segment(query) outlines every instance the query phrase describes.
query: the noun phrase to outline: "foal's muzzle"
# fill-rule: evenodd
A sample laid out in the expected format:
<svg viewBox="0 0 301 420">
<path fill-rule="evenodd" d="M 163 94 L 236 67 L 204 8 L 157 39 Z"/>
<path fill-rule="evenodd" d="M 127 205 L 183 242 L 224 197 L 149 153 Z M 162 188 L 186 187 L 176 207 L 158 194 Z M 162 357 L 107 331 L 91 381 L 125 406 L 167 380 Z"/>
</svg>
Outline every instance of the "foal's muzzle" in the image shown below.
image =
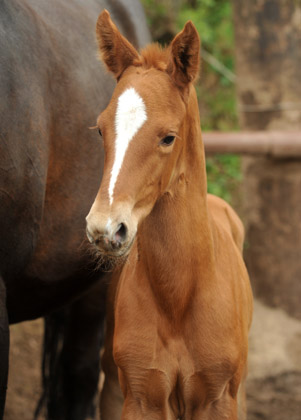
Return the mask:
<svg viewBox="0 0 301 420">
<path fill-rule="evenodd" d="M 88 222 L 86 230 L 87 236 L 90 242 L 99 248 L 99 250 L 105 253 L 114 254 L 121 254 L 124 252 L 117 252 L 119 251 L 123 251 L 123 246 L 127 243 L 128 235 L 128 229 L 126 224 L 122 222 L 117 224 L 107 224 L 106 226 L 102 227 L 98 225 L 94 225 Z"/>
</svg>

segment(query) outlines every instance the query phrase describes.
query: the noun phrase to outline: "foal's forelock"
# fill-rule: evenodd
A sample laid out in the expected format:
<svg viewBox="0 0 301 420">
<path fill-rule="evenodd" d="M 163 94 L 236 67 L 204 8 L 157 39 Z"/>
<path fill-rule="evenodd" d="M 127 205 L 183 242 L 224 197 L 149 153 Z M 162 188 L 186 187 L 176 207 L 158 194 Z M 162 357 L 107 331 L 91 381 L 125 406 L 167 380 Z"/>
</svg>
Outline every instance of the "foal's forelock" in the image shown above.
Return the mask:
<svg viewBox="0 0 301 420">
<path fill-rule="evenodd" d="M 147 116 L 145 104 L 142 98 L 133 87 L 129 87 L 120 96 L 118 100 L 115 118 L 115 130 L 116 134 L 115 143 L 115 154 L 114 161 L 111 172 L 111 176 L 109 186 L 109 197 L 110 205 L 112 205 L 115 185 L 123 163 L 129 144 L 147 119 Z"/>
</svg>

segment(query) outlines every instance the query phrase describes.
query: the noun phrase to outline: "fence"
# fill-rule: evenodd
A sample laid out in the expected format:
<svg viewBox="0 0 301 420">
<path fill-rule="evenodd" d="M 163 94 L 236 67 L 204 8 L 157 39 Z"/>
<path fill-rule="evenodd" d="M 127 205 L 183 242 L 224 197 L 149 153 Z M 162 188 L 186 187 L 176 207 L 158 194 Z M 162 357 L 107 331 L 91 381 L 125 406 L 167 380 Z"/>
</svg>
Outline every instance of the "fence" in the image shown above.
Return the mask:
<svg viewBox="0 0 301 420">
<path fill-rule="evenodd" d="M 263 155 L 281 159 L 290 158 L 301 159 L 301 131 L 264 131 L 260 132 L 230 132 L 226 133 L 216 132 L 207 132 L 203 133 L 203 137 L 206 153 L 209 154 L 219 153 L 223 154 L 227 153 L 255 155 Z"/>
</svg>

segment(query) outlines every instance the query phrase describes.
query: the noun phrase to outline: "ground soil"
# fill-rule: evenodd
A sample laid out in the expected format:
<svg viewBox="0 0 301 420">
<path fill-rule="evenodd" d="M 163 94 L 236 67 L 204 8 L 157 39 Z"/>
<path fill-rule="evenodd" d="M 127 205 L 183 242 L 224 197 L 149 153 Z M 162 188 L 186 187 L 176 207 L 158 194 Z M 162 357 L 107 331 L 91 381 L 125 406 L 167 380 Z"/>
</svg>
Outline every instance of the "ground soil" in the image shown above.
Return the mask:
<svg viewBox="0 0 301 420">
<path fill-rule="evenodd" d="M 41 377 L 40 377 L 43 330 L 43 321 L 40 319 L 30 322 L 26 322 L 11 326 L 10 345 L 10 358 L 9 375 L 7 399 L 4 420 L 32 420 L 34 413 L 41 391 Z"/>
<path fill-rule="evenodd" d="M 256 301 L 255 307 L 253 325 L 250 338 L 249 377 L 247 385 L 248 400 L 248 420 L 301 420 L 301 329 L 300 322 L 288 316 L 282 311 L 269 308 Z M 6 410 L 4 420 L 32 420 L 34 411 L 41 392 L 41 383 L 40 374 L 43 321 L 37 320 L 12 326 L 11 331 L 10 370 Z M 45 420 L 42 415 L 39 420 Z"/>
</svg>

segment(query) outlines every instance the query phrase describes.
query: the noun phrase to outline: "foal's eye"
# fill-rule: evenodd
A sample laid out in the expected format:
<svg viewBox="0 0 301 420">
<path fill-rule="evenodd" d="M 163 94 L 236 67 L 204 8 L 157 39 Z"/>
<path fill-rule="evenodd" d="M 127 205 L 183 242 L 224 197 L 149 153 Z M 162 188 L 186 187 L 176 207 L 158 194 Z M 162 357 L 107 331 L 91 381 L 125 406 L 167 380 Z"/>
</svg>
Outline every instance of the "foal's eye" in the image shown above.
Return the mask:
<svg viewBox="0 0 301 420">
<path fill-rule="evenodd" d="M 165 146 L 169 146 L 172 145 L 175 139 L 175 136 L 167 136 L 161 140 L 161 144 Z"/>
<path fill-rule="evenodd" d="M 98 132 L 101 137 L 102 137 L 102 132 L 99 128 L 98 131 Z"/>
</svg>

